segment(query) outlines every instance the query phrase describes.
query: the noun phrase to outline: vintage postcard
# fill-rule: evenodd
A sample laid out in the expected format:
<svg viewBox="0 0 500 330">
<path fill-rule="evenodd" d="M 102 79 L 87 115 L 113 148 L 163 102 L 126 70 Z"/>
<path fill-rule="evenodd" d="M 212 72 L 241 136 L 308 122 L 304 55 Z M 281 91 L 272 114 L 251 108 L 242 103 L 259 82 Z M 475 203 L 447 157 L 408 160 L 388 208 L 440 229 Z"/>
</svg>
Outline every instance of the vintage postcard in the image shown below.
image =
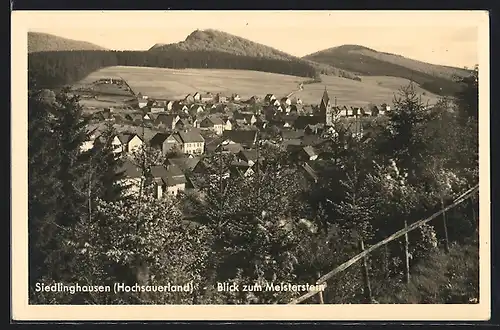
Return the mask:
<svg viewBox="0 0 500 330">
<path fill-rule="evenodd" d="M 347 320 L 353 321 L 482 320 L 490 319 L 489 17 L 486 11 L 107 11 L 13 11 L 12 16 L 12 297 L 14 320 Z"/>
</svg>

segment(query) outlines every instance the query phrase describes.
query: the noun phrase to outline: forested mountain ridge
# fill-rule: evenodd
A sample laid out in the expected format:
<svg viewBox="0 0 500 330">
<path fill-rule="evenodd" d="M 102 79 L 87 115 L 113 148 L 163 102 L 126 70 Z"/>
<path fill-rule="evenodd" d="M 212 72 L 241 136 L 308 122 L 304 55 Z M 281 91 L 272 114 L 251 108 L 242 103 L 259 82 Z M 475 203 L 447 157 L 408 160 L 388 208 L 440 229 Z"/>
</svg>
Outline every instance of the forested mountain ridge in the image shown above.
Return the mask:
<svg viewBox="0 0 500 330">
<path fill-rule="evenodd" d="M 304 62 L 314 67 L 321 74 L 337 76 L 356 80 L 360 80 L 356 75 L 327 64 L 319 63 L 305 59 L 301 59 L 279 50 L 247 39 L 214 29 L 207 29 L 205 30 L 196 30 L 189 34 L 185 40 L 177 43 L 165 44 L 156 44 L 149 49 L 151 51 L 169 51 L 173 50 L 222 52 L 240 56 L 282 60 L 296 62 Z"/>
<path fill-rule="evenodd" d="M 89 42 L 82 41 L 65 38 L 45 33 L 35 32 L 28 32 L 28 53 L 40 52 L 53 51 L 70 51 L 93 50 L 106 50 L 106 48 L 94 44 Z"/>
<path fill-rule="evenodd" d="M 399 77 L 411 80 L 417 83 L 423 88 L 440 95 L 453 95 L 459 90 L 459 86 L 455 83 L 456 77 L 463 77 L 471 75 L 471 70 L 432 64 L 407 58 L 399 55 L 381 52 L 359 45 L 341 45 L 343 46 L 334 47 L 310 54 L 302 58 L 332 66 L 363 76 L 390 76 Z"/>
</svg>

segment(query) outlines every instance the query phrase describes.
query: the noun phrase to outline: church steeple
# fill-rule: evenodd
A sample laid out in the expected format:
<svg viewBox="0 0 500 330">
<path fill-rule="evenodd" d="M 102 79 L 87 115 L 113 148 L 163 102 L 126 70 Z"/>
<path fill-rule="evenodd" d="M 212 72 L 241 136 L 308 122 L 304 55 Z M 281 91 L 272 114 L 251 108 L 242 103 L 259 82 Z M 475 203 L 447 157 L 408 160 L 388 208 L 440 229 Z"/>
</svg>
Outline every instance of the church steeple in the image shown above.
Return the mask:
<svg viewBox="0 0 500 330">
<path fill-rule="evenodd" d="M 328 105 L 330 100 L 329 97 L 326 87 L 326 85 L 324 91 L 323 96 L 321 102 L 322 103 L 326 106 Z"/>
</svg>

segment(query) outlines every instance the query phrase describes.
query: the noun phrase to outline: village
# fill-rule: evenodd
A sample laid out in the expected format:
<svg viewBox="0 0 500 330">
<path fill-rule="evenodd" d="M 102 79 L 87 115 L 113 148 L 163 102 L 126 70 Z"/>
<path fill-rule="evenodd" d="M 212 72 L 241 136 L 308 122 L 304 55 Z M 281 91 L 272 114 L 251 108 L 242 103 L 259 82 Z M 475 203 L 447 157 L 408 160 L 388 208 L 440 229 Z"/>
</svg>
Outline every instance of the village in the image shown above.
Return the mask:
<svg viewBox="0 0 500 330">
<path fill-rule="evenodd" d="M 114 126 L 120 128 L 112 143 L 116 154 L 123 158 L 124 183 L 129 187 L 129 193 L 138 193 L 140 186 L 142 173 L 137 165 L 132 159 L 134 153 L 142 146 L 147 146 L 162 153 L 166 160 L 164 164 L 152 166 L 150 172 L 155 182 L 155 197 L 160 198 L 165 194 L 176 195 L 181 191 L 195 190 L 197 185 L 194 179 L 195 175 L 203 175 L 206 171 L 204 158 L 215 153 L 233 154 L 235 158 L 225 176 L 231 175 L 252 176 L 255 171 L 254 167 L 259 157 L 258 148 L 264 143 L 270 143 L 286 151 L 292 159 L 300 164 L 306 180 L 316 182 L 318 178 L 314 168 L 314 162 L 322 157 L 319 146 L 326 141 L 326 136 L 333 133 L 333 122 L 342 122 L 350 133 L 360 137 L 364 135 L 363 119 L 385 116 L 390 107 L 385 104 L 364 108 L 336 104 L 336 97 L 332 101 L 326 88 L 318 105 L 306 105 L 298 98 L 292 97 L 293 92 L 282 98 L 270 93 L 263 97 L 253 96 L 244 101 L 239 94 L 227 95 L 195 92 L 180 100 L 172 100 L 148 97 L 139 93 L 133 98 L 126 109 L 116 109 L 112 107 L 92 112 L 90 140 L 81 148 L 87 150 L 93 147 L 94 140 L 98 138 L 104 122 L 113 122 Z M 114 84 L 120 89 L 131 92 L 125 81 L 118 79 L 100 79 L 99 84 Z"/>
</svg>

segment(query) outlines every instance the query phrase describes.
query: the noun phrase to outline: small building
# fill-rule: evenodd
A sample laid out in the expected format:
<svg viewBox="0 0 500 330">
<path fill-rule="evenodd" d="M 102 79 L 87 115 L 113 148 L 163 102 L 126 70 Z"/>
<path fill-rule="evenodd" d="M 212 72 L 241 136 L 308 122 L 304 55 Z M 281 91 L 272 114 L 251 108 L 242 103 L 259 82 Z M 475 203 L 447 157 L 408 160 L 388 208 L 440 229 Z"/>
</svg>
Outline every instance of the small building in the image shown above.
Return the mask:
<svg viewBox="0 0 500 330">
<path fill-rule="evenodd" d="M 154 124 L 157 125 L 163 126 L 167 129 L 172 131 L 180 118 L 179 115 L 178 115 L 162 113 L 158 115 L 154 121 Z"/>
<path fill-rule="evenodd" d="M 172 134 L 166 133 L 156 133 L 150 141 L 150 146 L 161 151 L 163 155 L 166 155 L 177 149 L 177 150 L 181 151 L 181 147 L 179 141 Z"/>
<path fill-rule="evenodd" d="M 215 102 L 218 103 L 226 103 L 227 101 L 227 97 L 223 95 L 222 95 L 219 93 L 217 93 L 215 98 Z"/>
<path fill-rule="evenodd" d="M 137 99 L 139 108 L 141 109 L 147 106 L 148 104 L 148 97 L 146 96 L 144 96 L 139 93 L 139 94 Z"/>
<path fill-rule="evenodd" d="M 291 100 L 287 97 L 283 97 L 280 101 L 281 105 L 285 108 L 290 106 L 292 104 Z"/>
<path fill-rule="evenodd" d="M 125 198 L 132 195 L 137 195 L 140 191 L 141 184 L 143 181 L 143 176 L 140 168 L 129 159 L 127 157 L 121 165 L 116 171 L 116 174 L 119 174 L 123 177 L 117 182 L 123 189 L 122 193 Z"/>
<path fill-rule="evenodd" d="M 184 174 L 177 166 L 172 164 L 165 165 L 167 166 L 162 165 L 152 166 L 150 170 L 152 176 L 155 184 L 155 197 L 159 199 L 164 197 L 165 195 L 176 196 L 180 192 L 185 190 L 186 178 Z"/>
<path fill-rule="evenodd" d="M 210 130 L 214 132 L 219 135 L 223 135 L 222 134 L 224 130 L 224 123 L 222 119 L 216 116 L 209 116 L 200 121 L 199 128 L 203 130 Z"/>
<path fill-rule="evenodd" d="M 205 93 L 200 95 L 200 100 L 202 103 L 206 103 L 214 101 L 214 95 L 211 93 Z"/>
<path fill-rule="evenodd" d="M 270 103 L 274 101 L 275 99 L 276 101 L 276 96 L 273 94 L 267 94 L 264 99 L 264 101 Z"/>
<path fill-rule="evenodd" d="M 189 154 L 196 155 L 204 153 L 204 145 L 205 141 L 203 137 L 198 133 L 193 130 L 189 130 L 185 131 L 180 131 L 174 134 L 174 137 L 181 143 L 182 147 L 182 152 L 185 154 Z"/>
<path fill-rule="evenodd" d="M 223 141 L 230 141 L 241 144 L 245 148 L 250 148 L 254 147 L 257 141 L 258 131 L 256 130 L 231 130 L 223 132 Z"/>
<path fill-rule="evenodd" d="M 233 93 L 231 97 L 232 101 L 237 102 L 241 101 L 241 97 L 240 95 L 235 93 L 234 95 Z"/>
<path fill-rule="evenodd" d="M 115 153 L 131 153 L 137 150 L 141 147 L 144 142 L 137 134 L 133 133 L 119 133 L 113 138 L 112 143 Z"/>
<path fill-rule="evenodd" d="M 245 162 L 235 162 L 231 163 L 229 168 L 230 174 L 231 176 L 247 178 L 247 177 L 251 177 L 254 173 L 252 166 L 251 166 Z"/>
</svg>

